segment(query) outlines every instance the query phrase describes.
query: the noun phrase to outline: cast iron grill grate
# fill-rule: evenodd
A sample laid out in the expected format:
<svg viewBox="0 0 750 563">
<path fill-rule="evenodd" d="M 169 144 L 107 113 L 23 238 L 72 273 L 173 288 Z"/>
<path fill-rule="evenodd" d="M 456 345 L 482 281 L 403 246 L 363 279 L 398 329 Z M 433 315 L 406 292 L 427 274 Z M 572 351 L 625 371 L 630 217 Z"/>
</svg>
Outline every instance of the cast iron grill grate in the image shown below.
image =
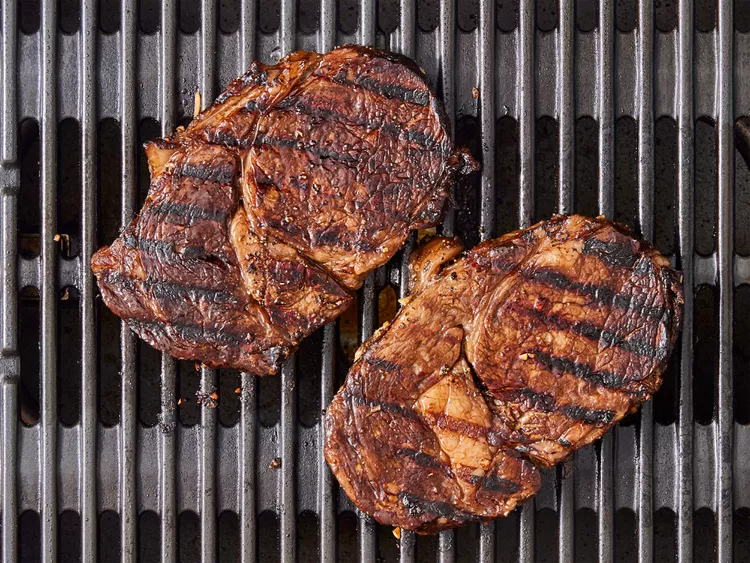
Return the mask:
<svg viewBox="0 0 750 563">
<path fill-rule="evenodd" d="M 0 549 L 3 561 L 112 560 L 320 560 L 559 561 L 615 560 L 741 561 L 750 559 L 750 381 L 750 172 L 735 162 L 732 133 L 735 118 L 750 114 L 750 10 L 746 3 L 633 0 L 567 3 L 548 0 L 489 1 L 331 0 L 152 0 L 31 2 L 3 0 L 0 15 L 0 185 L 2 189 L 2 354 L 0 361 Z M 445 101 L 459 143 L 470 146 L 484 170 L 457 187 L 455 211 L 448 212 L 441 231 L 458 234 L 470 245 L 562 210 L 607 214 L 634 226 L 683 268 L 687 290 L 686 325 L 663 390 L 642 411 L 558 471 L 548 472 L 540 495 L 505 520 L 425 538 L 404 532 L 399 543 L 388 530 L 355 515 L 328 471 L 321 453 L 321 414 L 345 374 L 352 338 L 368 338 L 401 293 L 405 252 L 371 276 L 359 295 L 357 312 L 314 334 L 276 378 L 202 369 L 163 356 L 139 342 L 99 302 L 87 260 L 99 244 L 109 243 L 139 208 L 149 182 L 140 144 L 189 121 L 197 90 L 204 106 L 255 58 L 270 62 L 297 48 L 325 50 L 350 41 L 384 47 L 415 57 Z M 195 401 L 216 391 L 220 397 L 217 409 Z"/>
</svg>

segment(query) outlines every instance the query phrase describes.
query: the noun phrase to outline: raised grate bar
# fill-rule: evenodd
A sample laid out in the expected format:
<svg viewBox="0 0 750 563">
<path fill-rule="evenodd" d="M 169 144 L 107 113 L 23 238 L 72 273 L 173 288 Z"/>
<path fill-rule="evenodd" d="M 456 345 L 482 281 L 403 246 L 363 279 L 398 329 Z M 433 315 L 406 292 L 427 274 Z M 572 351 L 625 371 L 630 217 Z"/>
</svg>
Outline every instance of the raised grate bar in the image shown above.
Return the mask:
<svg viewBox="0 0 750 563">
<path fill-rule="evenodd" d="M 87 261 L 81 261 L 79 278 L 81 282 L 80 289 L 82 334 L 81 381 L 81 431 L 79 444 L 81 475 L 80 483 L 83 491 L 81 495 L 81 561 L 92 561 L 96 559 L 97 525 L 98 520 L 96 475 L 97 453 L 97 355 L 96 312 L 95 301 L 97 292 L 93 278 L 88 273 Z M 84 31 L 81 38 L 81 128 L 82 182 L 81 205 L 82 218 L 81 251 L 82 256 L 90 256 L 96 249 L 97 211 L 97 160 L 96 156 L 97 138 L 96 91 L 96 39 L 97 24 L 96 3 L 92 0 L 82 2 L 81 26 Z"/>
<path fill-rule="evenodd" d="M 733 128 L 734 124 L 733 85 L 733 15 L 732 6 L 726 3 L 719 3 L 717 14 L 717 28 L 718 32 L 716 121 L 718 126 L 718 202 L 717 262 L 719 301 L 718 329 L 719 333 L 718 382 L 717 391 L 716 464 L 715 468 L 716 482 L 715 505 L 714 510 L 717 516 L 717 531 L 718 537 L 717 556 L 719 561 L 732 561 L 732 511 L 734 502 L 732 484 L 733 438 L 732 356 L 733 352 L 733 270 L 734 224 L 733 220 L 734 166 Z"/>
<path fill-rule="evenodd" d="M 677 85 L 677 162 L 677 248 L 686 288 L 695 287 L 693 273 L 695 244 L 693 227 L 694 221 L 694 183 L 693 60 L 693 6 L 686 0 L 682 0 L 679 4 Z M 694 437 L 693 394 L 693 291 L 686 291 L 684 323 L 680 346 L 681 351 L 677 433 L 677 461 L 676 472 L 677 558 L 680 563 L 692 561 L 693 549 L 693 441 Z"/>
<path fill-rule="evenodd" d="M 51 563 L 58 559 L 57 530 L 58 511 L 57 468 L 58 461 L 57 448 L 57 337 L 56 333 L 57 313 L 56 271 L 57 253 L 55 242 L 57 211 L 56 207 L 57 187 L 57 92 L 56 85 L 57 63 L 57 7 L 55 3 L 43 3 L 41 18 L 42 47 L 41 66 L 40 131 L 41 169 L 40 174 L 42 219 L 41 232 L 40 294 L 41 300 L 41 373 L 40 468 L 41 472 L 40 501 L 41 537 L 43 548 L 41 561 Z"/>
<path fill-rule="evenodd" d="M 466 560 L 620 560 L 624 548 L 642 561 L 705 560 L 706 544 L 714 543 L 716 561 L 744 560 L 749 554 L 740 539 L 750 504 L 750 470 L 740 452 L 750 444 L 746 397 L 731 396 L 744 374 L 735 372 L 732 355 L 748 348 L 732 323 L 748 315 L 737 295 L 750 283 L 750 260 L 741 230 L 747 229 L 747 178 L 735 173 L 732 125 L 750 106 L 750 83 L 745 78 L 750 42 L 743 14 L 722 2 L 711 18 L 706 5 L 680 0 L 674 10 L 674 28 L 662 29 L 666 6 L 651 0 L 633 2 L 633 12 L 605 0 L 551 3 L 519 0 L 517 14 L 493 2 L 359 1 L 232 0 L 191 4 L 175 0 L 61 3 L 3 1 L 0 16 L 0 209 L 2 213 L 0 404 L 0 560 L 7 563 L 26 557 L 55 562 L 75 542 L 82 561 L 96 560 L 113 545 L 121 561 L 134 561 L 151 548 L 150 558 L 214 561 L 221 555 L 249 563 L 278 550 L 281 560 Z M 124 325 L 118 326 L 115 366 L 103 353 L 102 314 L 88 260 L 101 241 L 113 200 L 120 226 L 132 219 L 144 194 L 140 140 L 146 135 L 168 134 L 191 117 L 197 90 L 203 107 L 254 59 L 273 62 L 296 48 L 327 50 L 352 41 L 389 48 L 414 57 L 442 97 L 456 138 L 483 161 L 483 172 L 461 184 L 439 232 L 459 235 L 473 244 L 560 210 L 619 216 L 656 243 L 671 229 L 670 259 L 685 272 L 685 326 L 674 363 L 674 414 L 664 417 L 667 401 L 648 403 L 638 416 L 545 477 L 541 494 L 507 520 L 425 538 L 404 532 L 399 544 L 389 531 L 360 514 L 352 528 L 354 507 L 339 490 L 322 456 L 322 415 L 346 370 L 337 323 L 329 325 L 268 386 L 250 374 L 180 373 L 177 361 L 147 353 Z M 405 265 L 414 237 L 404 253 L 370 276 L 359 295 L 359 339 L 366 339 L 380 323 L 379 297 L 386 286 L 405 296 Z M 225 408 L 224 377 L 236 377 L 240 391 L 233 421 L 208 406 L 177 412 L 178 382 L 208 394 L 218 389 Z M 79 339 L 73 376 L 63 368 L 70 336 L 62 330 L 68 295 L 63 288 L 74 288 Z M 705 335 L 706 300 L 693 297 L 697 290 L 714 292 L 715 356 L 695 356 Z M 76 121 L 79 185 L 66 180 L 64 119 Z M 19 423 L 18 400 L 35 399 L 36 376 L 42 381 L 38 421 Z M 696 156 L 696 119 L 708 120 L 716 151 Z M 78 414 L 73 425 L 62 424 L 70 376 L 75 380 Z M 699 407 L 713 368 L 715 410 L 708 420 Z M 665 157 L 659 120 L 673 120 L 674 154 Z M 665 158 L 674 168 L 674 200 L 660 192 Z M 75 226 L 70 225 L 65 195 L 72 184 L 81 203 Z M 675 517 L 670 541 L 659 528 L 665 510 Z M 113 419 L 104 424 L 101 404 L 114 392 Z M 122 168 L 98 152 L 111 140 Z M 69 257 L 54 237 L 68 234 L 74 250 Z M 161 388 L 149 405 L 150 378 L 160 378 Z M 156 426 L 141 418 L 149 408 L 159 415 Z M 63 512 L 79 519 L 71 534 Z M 106 192 L 106 179 L 115 175 L 118 189 Z M 199 543 L 187 544 L 185 533 L 201 536 Z M 121 387 L 105 389 L 116 372 Z M 29 330 L 39 339 L 28 353 Z M 102 132 L 114 119 L 116 136 Z M 278 470 L 268 468 L 276 456 L 282 461 Z"/>
</svg>

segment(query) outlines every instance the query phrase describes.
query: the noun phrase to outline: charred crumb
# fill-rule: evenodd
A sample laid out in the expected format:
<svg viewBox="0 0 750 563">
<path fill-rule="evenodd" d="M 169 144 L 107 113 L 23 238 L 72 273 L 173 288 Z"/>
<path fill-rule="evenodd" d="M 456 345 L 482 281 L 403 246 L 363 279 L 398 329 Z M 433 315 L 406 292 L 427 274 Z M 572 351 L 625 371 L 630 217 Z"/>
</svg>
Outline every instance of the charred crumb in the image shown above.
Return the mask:
<svg viewBox="0 0 750 563">
<path fill-rule="evenodd" d="M 269 469 L 276 470 L 280 469 L 282 465 L 282 459 L 279 457 L 275 457 L 272 461 L 269 466 Z"/>
<path fill-rule="evenodd" d="M 218 404 L 219 397 L 216 391 L 213 391 L 209 393 L 200 390 L 196 392 L 197 403 L 208 408 L 216 408 Z"/>
</svg>

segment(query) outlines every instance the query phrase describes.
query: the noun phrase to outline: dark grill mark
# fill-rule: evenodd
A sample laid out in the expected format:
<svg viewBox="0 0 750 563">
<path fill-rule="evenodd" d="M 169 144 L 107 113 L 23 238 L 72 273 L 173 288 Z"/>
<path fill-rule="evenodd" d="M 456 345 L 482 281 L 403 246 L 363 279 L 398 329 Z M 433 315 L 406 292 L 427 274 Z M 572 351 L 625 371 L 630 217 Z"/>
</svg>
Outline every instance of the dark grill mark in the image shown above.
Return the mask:
<svg viewBox="0 0 750 563">
<path fill-rule="evenodd" d="M 481 487 L 489 491 L 496 492 L 503 494 L 510 495 L 520 492 L 522 489 L 522 485 L 514 481 L 500 477 L 496 475 L 489 475 L 477 479 Z"/>
<path fill-rule="evenodd" d="M 402 367 L 399 363 L 381 358 L 371 356 L 367 355 L 364 359 L 367 364 L 372 366 L 379 370 L 392 373 L 400 371 Z"/>
<path fill-rule="evenodd" d="M 368 76 L 359 76 L 356 80 L 356 84 L 369 91 L 374 92 L 388 99 L 397 99 L 424 107 L 428 106 L 430 102 L 430 93 L 426 90 L 417 89 L 413 90 L 399 84 L 391 84 L 378 81 Z M 342 83 L 351 83 L 343 79 Z"/>
<path fill-rule="evenodd" d="M 585 284 L 573 281 L 563 274 L 545 269 L 533 269 L 526 271 L 522 271 L 521 275 L 533 280 L 546 284 L 554 288 L 574 292 L 591 299 L 597 303 L 607 306 L 612 306 L 648 317 L 662 319 L 665 315 L 665 307 L 651 307 L 641 300 L 634 297 L 616 293 L 610 288 L 593 284 Z"/>
<path fill-rule="evenodd" d="M 556 330 L 568 331 L 605 344 L 609 347 L 614 347 L 643 356 L 660 359 L 666 354 L 666 348 L 656 348 L 646 341 L 635 338 L 626 339 L 617 333 L 604 329 L 585 321 L 572 321 L 556 314 L 549 314 L 542 311 L 536 311 L 532 309 L 520 307 L 513 305 L 508 308 L 519 314 L 531 317 L 542 323 L 553 326 Z"/>
<path fill-rule="evenodd" d="M 359 162 L 358 158 L 349 154 L 335 151 L 318 145 L 314 145 L 295 139 L 291 139 L 262 135 L 258 135 L 253 143 L 255 146 L 266 145 L 283 148 L 290 148 L 306 152 L 322 159 L 329 159 L 349 165 L 353 165 Z"/>
<path fill-rule="evenodd" d="M 557 408 L 556 400 L 551 393 L 543 392 L 539 392 L 529 388 L 520 388 L 511 390 L 503 394 L 505 399 L 511 401 L 526 401 L 530 403 L 534 409 L 544 412 L 554 412 Z"/>
<path fill-rule="evenodd" d="M 232 184 L 234 177 L 234 167 L 230 165 L 213 165 L 207 163 L 202 165 L 188 164 L 177 165 L 172 171 L 173 176 L 177 176 L 194 178 L 206 181 L 216 182 L 222 184 Z"/>
<path fill-rule="evenodd" d="M 129 326 L 136 331 L 157 331 L 165 335 L 170 328 L 182 338 L 186 340 L 202 344 L 208 341 L 223 345 L 242 345 L 250 342 L 253 338 L 251 334 L 239 335 L 230 333 L 222 329 L 214 329 L 193 325 L 164 323 L 156 321 L 144 321 L 136 319 L 127 319 Z"/>
<path fill-rule="evenodd" d="M 578 405 L 564 405 L 561 410 L 570 418 L 586 423 L 600 425 L 605 425 L 609 424 L 613 421 L 615 414 L 613 411 L 604 409 L 587 409 Z"/>
<path fill-rule="evenodd" d="M 632 267 L 638 259 L 638 255 L 634 250 L 630 241 L 621 241 L 613 242 L 605 241 L 595 238 L 588 238 L 583 246 L 582 253 L 585 255 L 595 256 L 607 265 L 617 267 Z"/>
<path fill-rule="evenodd" d="M 399 448 L 396 452 L 397 455 L 402 455 L 414 460 L 417 465 L 439 471 L 449 477 L 453 476 L 450 468 L 438 459 L 430 455 L 412 448 Z"/>
<path fill-rule="evenodd" d="M 426 418 L 431 419 L 432 423 L 442 430 L 446 430 L 469 436 L 475 439 L 479 439 L 486 438 L 489 430 L 483 426 L 441 413 L 432 413 L 428 412 L 422 414 Z"/>
<path fill-rule="evenodd" d="M 398 495 L 403 505 L 411 516 L 419 516 L 425 513 L 431 514 L 435 516 L 449 518 L 457 522 L 464 522 L 474 520 L 474 516 L 458 509 L 447 503 L 424 499 L 407 492 L 403 492 Z"/>
<path fill-rule="evenodd" d="M 157 299 L 197 298 L 210 300 L 214 302 L 238 304 L 239 300 L 236 296 L 227 291 L 197 286 L 192 286 L 170 282 L 150 279 L 142 280 L 129 278 L 117 273 L 110 273 L 102 276 L 102 281 L 106 283 L 119 286 L 130 291 L 137 291 L 140 285 L 145 291 L 149 291 Z"/>
<path fill-rule="evenodd" d="M 228 216 L 230 212 L 222 209 L 207 209 L 194 204 L 182 204 L 169 201 L 165 202 L 146 209 L 153 214 L 159 214 L 183 217 L 189 220 L 201 220 L 223 222 Z"/>
<path fill-rule="evenodd" d="M 291 109 L 309 117 L 355 125 L 369 131 L 377 130 L 395 138 L 400 138 L 402 134 L 405 139 L 429 151 L 441 148 L 440 153 L 445 156 L 450 154 L 449 146 L 443 147 L 443 144 L 430 134 L 419 130 L 405 129 L 400 123 L 371 120 L 361 116 L 314 107 L 294 97 L 288 97 L 281 101 L 275 106 L 281 109 Z"/>
<path fill-rule="evenodd" d="M 217 261 L 223 263 L 229 262 L 228 257 L 217 253 L 210 253 L 206 251 L 204 247 L 196 245 L 187 245 L 176 251 L 172 242 L 152 239 L 139 238 L 131 234 L 128 234 L 123 237 L 126 248 L 135 249 L 144 252 L 158 254 L 160 259 L 168 261 L 198 259 L 208 262 L 214 263 Z"/>
<path fill-rule="evenodd" d="M 347 386 L 344 391 L 345 395 L 350 398 L 352 403 L 370 408 L 372 412 L 384 412 L 398 415 L 411 420 L 420 420 L 419 415 L 412 409 L 404 405 L 386 402 L 362 396 L 360 392 L 351 392 Z"/>
<path fill-rule="evenodd" d="M 576 362 L 568 358 L 552 356 L 542 351 L 536 349 L 532 351 L 535 360 L 543 365 L 551 371 L 565 372 L 595 384 L 612 389 L 620 389 L 626 382 L 625 377 L 619 374 L 605 371 L 595 371 L 589 365 Z"/>
<path fill-rule="evenodd" d="M 530 388 L 514 389 L 504 394 L 506 400 L 515 401 L 528 401 L 534 410 L 536 410 L 547 413 L 561 412 L 570 418 L 582 422 L 594 424 L 608 424 L 614 419 L 615 415 L 613 411 L 604 409 L 600 410 L 596 409 L 588 409 L 579 405 L 558 405 L 554 397 L 551 393 L 536 391 Z"/>
</svg>

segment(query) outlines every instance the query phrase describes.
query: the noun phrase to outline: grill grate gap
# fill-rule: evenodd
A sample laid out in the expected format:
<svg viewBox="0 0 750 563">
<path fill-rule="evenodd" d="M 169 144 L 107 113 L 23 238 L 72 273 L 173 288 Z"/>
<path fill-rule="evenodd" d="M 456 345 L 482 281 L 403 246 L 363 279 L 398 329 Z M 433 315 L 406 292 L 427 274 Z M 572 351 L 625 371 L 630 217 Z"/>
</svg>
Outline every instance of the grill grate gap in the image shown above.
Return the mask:
<svg viewBox="0 0 750 563">
<path fill-rule="evenodd" d="M 194 512 L 190 511 L 183 511 L 178 518 L 177 532 L 178 540 L 178 552 L 180 561 L 200 561 L 200 546 L 201 542 L 200 523 L 198 515 Z"/>
<path fill-rule="evenodd" d="M 663 377 L 662 385 L 657 393 L 653 395 L 654 406 L 653 408 L 655 421 L 665 425 L 672 424 L 677 420 L 678 414 L 679 389 L 678 385 L 680 376 L 680 363 L 682 342 L 678 341 L 674 351 L 670 359 Z"/>
<path fill-rule="evenodd" d="M 733 389 L 735 421 L 741 424 L 750 424 L 750 314 L 739 314 L 734 316 L 734 337 L 733 364 L 734 384 Z M 736 311 L 745 312 L 750 311 L 750 285 L 742 285 L 735 290 L 734 307 Z"/>
<path fill-rule="evenodd" d="M 498 188 L 496 198 L 497 215 L 495 229 L 497 233 L 505 233 L 518 227 L 519 179 L 519 154 L 518 150 L 519 134 L 518 122 L 511 117 L 505 116 L 497 120 L 495 130 L 495 184 Z"/>
<path fill-rule="evenodd" d="M 503 0 L 505 1 L 495 3 L 495 11 L 496 25 L 501 31 L 508 32 L 515 30 L 518 26 L 519 18 L 519 0 Z"/>
<path fill-rule="evenodd" d="M 121 553 L 121 524 L 119 514 L 113 511 L 104 511 L 99 518 L 97 560 L 104 562 L 113 562 L 119 560 Z"/>
<path fill-rule="evenodd" d="M 597 0 L 580 0 L 575 3 L 576 17 L 576 24 L 580 31 L 585 32 L 589 32 L 597 28 L 597 24 L 599 19 L 598 4 Z"/>
<path fill-rule="evenodd" d="M 30 425 L 36 424 L 39 420 L 40 342 L 40 317 L 39 292 L 37 288 L 28 287 L 23 289 L 20 296 L 19 317 L 25 321 L 18 324 L 18 339 L 20 348 L 21 370 L 21 377 L 19 394 L 21 403 L 20 418 L 25 424 Z"/>
<path fill-rule="evenodd" d="M 268 511 L 263 511 L 259 516 L 257 520 L 258 554 L 258 560 L 270 563 L 275 563 L 280 561 L 280 556 L 279 543 L 280 539 L 279 518 L 274 512 Z"/>
<path fill-rule="evenodd" d="M 76 120 L 68 118 L 60 122 L 58 126 L 58 133 L 60 141 L 58 147 L 58 180 L 60 188 L 58 192 L 57 211 L 57 227 L 60 238 L 59 244 L 63 258 L 76 256 L 80 253 L 81 197 L 81 162 L 80 125 Z"/>
<path fill-rule="evenodd" d="M 178 392 L 178 413 L 180 422 L 186 426 L 193 426 L 199 422 L 200 418 L 200 409 L 197 395 L 200 388 L 200 369 L 198 363 L 182 360 L 178 364 L 177 386 Z"/>
<path fill-rule="evenodd" d="M 139 515 L 138 532 L 138 560 L 142 563 L 155 563 L 159 561 L 161 545 L 161 537 L 160 522 L 158 514 L 152 511 L 144 511 Z"/>
<path fill-rule="evenodd" d="M 100 122 L 98 130 L 97 143 L 98 164 L 97 169 L 99 175 L 97 184 L 98 188 L 98 230 L 97 239 L 100 244 L 111 244 L 119 234 L 121 210 L 121 162 L 120 158 L 121 150 L 121 136 L 119 123 L 114 118 L 106 118 Z"/>
<path fill-rule="evenodd" d="M 417 0 L 417 22 L 419 29 L 425 32 L 430 32 L 438 28 L 439 22 L 440 8 L 439 3 L 432 0 Z"/>
<path fill-rule="evenodd" d="M 281 386 L 280 377 L 258 377 L 259 419 L 262 425 L 267 428 L 273 426 L 278 423 L 280 412 Z"/>
<path fill-rule="evenodd" d="M 148 427 L 154 427 L 158 422 L 160 407 L 160 358 L 161 354 L 155 349 L 139 339 L 137 347 L 138 363 L 138 383 L 137 387 L 139 411 L 139 416 L 141 423 Z"/>
<path fill-rule="evenodd" d="M 240 548 L 240 532 L 238 515 L 234 512 L 228 511 L 223 511 L 218 518 L 218 561 L 221 563 L 231 563 L 239 560 Z M 304 561 L 313 559 L 301 559 Z"/>
<path fill-rule="evenodd" d="M 636 121 L 630 117 L 621 117 L 615 123 L 615 211 L 614 216 L 616 220 L 625 224 L 632 228 L 636 227 L 637 201 L 637 193 L 634 188 L 637 184 L 637 174 L 638 154 Z"/>
<path fill-rule="evenodd" d="M 347 35 L 353 35 L 358 28 L 360 9 L 358 0 L 339 0 L 338 5 L 338 26 L 341 32 Z"/>
<path fill-rule="evenodd" d="M 41 561 L 41 526 L 39 514 L 35 511 L 27 510 L 22 513 L 19 517 L 19 559 L 22 561 Z"/>
<path fill-rule="evenodd" d="M 675 120 L 670 117 L 662 117 L 655 122 L 654 131 L 654 204 L 655 213 L 654 222 L 654 244 L 665 256 L 674 253 L 675 221 L 675 206 L 677 190 L 677 168 L 675 164 L 677 160 L 677 126 Z"/>
<path fill-rule="evenodd" d="M 59 4 L 60 8 L 60 14 L 59 18 L 60 22 L 60 28 L 63 33 L 69 34 L 73 34 L 79 31 L 81 22 L 81 14 L 80 9 L 81 3 L 75 0 L 60 0 Z"/>
<path fill-rule="evenodd" d="M 146 34 L 154 34 L 159 30 L 160 20 L 160 14 L 161 4 L 159 0 L 139 0 L 139 7 L 138 11 L 139 19 L 139 25 L 142 32 Z"/>
<path fill-rule="evenodd" d="M 614 543 L 614 559 L 620 563 L 636 563 L 637 559 L 636 516 L 632 510 L 626 509 L 621 509 L 616 511 L 614 521 L 614 528 L 615 532 Z"/>
<path fill-rule="evenodd" d="M 654 560 L 658 562 L 676 561 L 677 520 L 676 515 L 673 511 L 667 508 L 661 508 L 654 513 Z"/>
<path fill-rule="evenodd" d="M 38 121 L 31 119 L 27 119 L 22 122 L 20 129 L 20 150 L 19 154 L 21 162 L 20 181 L 20 188 L 18 204 L 19 209 L 24 211 L 19 216 L 17 225 L 20 239 L 20 248 L 22 255 L 28 258 L 39 256 L 40 251 L 39 236 L 41 228 L 40 158 L 39 132 Z"/>
<path fill-rule="evenodd" d="M 750 168 L 745 163 L 739 152 L 735 150 L 735 213 L 738 218 L 750 217 Z M 750 228 L 741 220 L 735 222 L 734 233 L 735 245 L 735 249 L 737 253 L 743 256 L 750 256 Z"/>
<path fill-rule="evenodd" d="M 322 364 L 322 355 L 318 351 L 322 349 L 323 342 L 324 328 L 321 328 L 301 342 L 298 354 L 298 361 L 297 382 L 299 419 L 303 426 L 310 428 L 318 422 L 321 416 L 320 401 L 320 375 Z"/>
<path fill-rule="evenodd" d="M 101 0 L 99 7 L 99 24 L 102 31 L 106 34 L 113 34 L 120 30 L 121 10 L 121 3 L 116 0 Z"/>
<path fill-rule="evenodd" d="M 178 7 L 178 13 L 180 29 L 183 33 L 190 34 L 196 33 L 200 28 L 200 2 L 192 0 L 179 0 Z"/>
<path fill-rule="evenodd" d="M 467 248 L 474 246 L 479 240 L 479 234 L 476 226 L 479 220 L 480 212 L 480 178 L 478 174 L 473 174 L 468 176 L 462 176 L 454 188 L 455 210 L 455 235 L 459 237 Z M 455 130 L 456 142 L 468 148 L 475 158 L 481 157 L 479 124 L 473 116 L 464 116 L 458 119 Z"/>
<path fill-rule="evenodd" d="M 750 509 L 743 508 L 734 512 L 734 518 L 733 543 L 734 561 L 746 561 L 750 560 Z"/>
<path fill-rule="evenodd" d="M 715 123 L 707 119 L 699 119 L 695 126 L 695 243 L 697 252 L 705 256 L 710 255 L 715 249 L 716 236 L 718 183 L 717 176 L 717 131 Z"/>
<path fill-rule="evenodd" d="M 597 524 L 595 511 L 587 508 L 576 510 L 574 520 L 574 530 L 575 554 L 578 561 L 597 561 L 597 545 L 596 530 Z"/>
<path fill-rule="evenodd" d="M 99 419 L 105 427 L 111 427 L 119 422 L 121 398 L 121 376 L 118 368 L 121 364 L 121 349 L 119 343 L 121 326 L 119 319 L 98 299 L 96 303 L 98 311 L 97 317 L 99 326 L 97 332 L 99 342 L 98 359 L 98 372 L 97 377 L 99 397 Z"/>
<path fill-rule="evenodd" d="M 536 21 L 539 29 L 547 32 L 552 31 L 558 27 L 559 16 L 558 15 L 558 2 L 555 0 L 536 0 Z"/>
<path fill-rule="evenodd" d="M 298 21 L 299 31 L 304 34 L 311 34 L 318 30 L 320 23 L 320 14 L 321 16 L 320 3 L 318 0 L 299 0 L 299 14 Z"/>
<path fill-rule="evenodd" d="M 477 28 L 479 17 L 479 0 L 465 0 L 457 4 L 457 24 L 460 30 L 466 32 L 471 32 Z"/>
<path fill-rule="evenodd" d="M 658 30 L 664 32 L 669 32 L 675 29 L 678 23 L 678 1 L 672 0 L 656 0 L 654 9 L 655 25 Z"/>
<path fill-rule="evenodd" d="M 704 286 L 699 288 L 696 294 L 694 305 L 694 318 L 695 334 L 693 370 L 694 404 L 695 420 L 702 424 L 709 424 L 714 418 L 716 399 L 718 348 L 718 344 L 715 337 L 717 329 L 718 313 L 718 297 L 714 287 Z"/>
<path fill-rule="evenodd" d="M 576 121 L 575 132 L 575 143 L 576 147 L 575 158 L 575 210 L 580 213 L 595 216 L 598 211 L 598 162 L 597 158 L 598 150 L 598 140 L 597 136 L 598 126 L 596 120 L 590 117 L 582 117 Z"/>
<path fill-rule="evenodd" d="M 534 528 L 535 534 L 535 538 L 534 542 L 535 546 L 534 561 L 541 563 L 555 563 L 558 559 L 558 555 L 557 551 L 559 531 L 559 520 L 556 514 L 552 509 L 545 508 L 536 511 L 536 515 Z"/>
<path fill-rule="evenodd" d="M 399 0 L 377 0 L 377 9 L 378 27 L 381 33 L 390 34 L 394 32 L 398 27 L 400 15 L 400 9 Z"/>
<path fill-rule="evenodd" d="M 558 152 L 559 142 L 559 124 L 553 117 L 545 116 L 536 121 L 535 138 L 535 172 L 534 179 L 535 183 L 534 192 L 535 199 L 534 212 L 534 223 L 550 216 L 557 212 L 557 196 L 558 190 L 557 181 L 559 170 Z"/>
<path fill-rule="evenodd" d="M 695 25 L 699 32 L 709 32 L 715 29 L 716 25 L 716 3 L 712 0 L 696 0 L 695 5 Z"/>
<path fill-rule="evenodd" d="M 742 33 L 750 32 L 750 3 L 746 0 L 734 0 L 734 15 L 735 29 Z"/>
<path fill-rule="evenodd" d="M 219 8 L 219 27 L 222 32 L 228 34 L 235 33 L 239 28 L 241 17 L 241 11 L 240 0 L 221 0 L 218 2 Z M 300 0 L 300 9 L 309 4 L 309 0 Z"/>
<path fill-rule="evenodd" d="M 355 561 L 357 556 L 357 516 L 351 511 L 343 511 L 338 516 L 337 520 L 338 542 L 338 551 L 339 561 Z"/>
<path fill-rule="evenodd" d="M 80 419 L 81 391 L 81 363 L 82 351 L 80 309 L 80 297 L 77 289 L 73 287 L 64 287 L 60 293 L 60 301 L 58 305 L 58 372 L 58 416 L 61 423 L 67 426 L 72 426 L 78 423 Z"/>
<path fill-rule="evenodd" d="M 298 518 L 298 526 L 297 530 L 298 536 L 298 557 L 300 561 L 317 561 L 320 559 L 319 546 L 319 528 L 318 517 L 314 512 L 308 511 L 303 511 Z"/>
<path fill-rule="evenodd" d="M 64 511 L 59 518 L 58 536 L 59 554 L 59 563 L 71 563 L 81 561 L 81 523 L 79 514 L 73 511 Z"/>
<path fill-rule="evenodd" d="M 717 556 L 716 534 L 717 530 L 715 514 L 709 508 L 701 508 L 695 512 L 693 523 L 694 525 L 694 534 L 695 560 L 704 563 L 715 563 L 718 561 Z"/>
<path fill-rule="evenodd" d="M 615 7 L 615 18 L 617 29 L 625 33 L 635 31 L 638 14 L 637 0 L 616 0 Z"/>
<path fill-rule="evenodd" d="M 241 395 L 236 392 L 241 388 L 241 376 L 239 371 L 230 369 L 219 369 L 217 373 L 219 384 L 218 394 L 219 396 L 219 420 L 223 427 L 232 427 L 238 423 L 240 419 L 240 399 Z"/>
</svg>

